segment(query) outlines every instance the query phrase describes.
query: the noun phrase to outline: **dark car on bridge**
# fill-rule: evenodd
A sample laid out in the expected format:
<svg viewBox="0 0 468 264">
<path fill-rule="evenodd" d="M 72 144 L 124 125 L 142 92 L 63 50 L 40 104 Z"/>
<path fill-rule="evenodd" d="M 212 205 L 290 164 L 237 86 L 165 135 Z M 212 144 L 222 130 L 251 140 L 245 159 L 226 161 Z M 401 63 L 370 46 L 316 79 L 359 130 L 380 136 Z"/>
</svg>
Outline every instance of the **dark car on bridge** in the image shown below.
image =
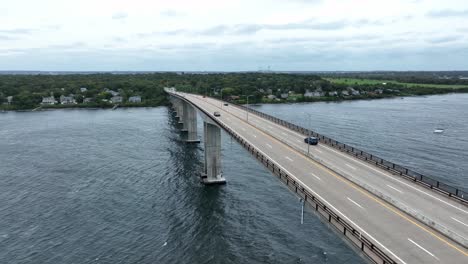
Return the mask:
<svg viewBox="0 0 468 264">
<path fill-rule="evenodd" d="M 317 145 L 318 143 L 318 139 L 315 137 L 308 137 L 304 139 L 304 142 L 309 144 L 310 145 Z"/>
</svg>

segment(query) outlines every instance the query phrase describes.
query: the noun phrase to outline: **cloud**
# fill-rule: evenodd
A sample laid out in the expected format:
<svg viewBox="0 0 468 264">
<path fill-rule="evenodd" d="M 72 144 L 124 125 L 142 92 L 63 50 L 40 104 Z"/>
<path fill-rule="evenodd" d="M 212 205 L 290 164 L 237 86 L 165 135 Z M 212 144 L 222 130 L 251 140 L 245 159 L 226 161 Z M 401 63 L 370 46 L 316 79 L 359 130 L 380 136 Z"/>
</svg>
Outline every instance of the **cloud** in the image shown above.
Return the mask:
<svg viewBox="0 0 468 264">
<path fill-rule="evenodd" d="M 16 28 L 18 29 L 14 29 L 0 30 L 0 33 L 7 34 L 30 34 L 37 30 L 36 29 L 28 28 Z"/>
<path fill-rule="evenodd" d="M 169 10 L 165 10 L 161 12 L 160 11 L 160 15 L 166 17 L 178 17 L 185 16 L 186 14 L 173 9 L 167 9 Z"/>
<path fill-rule="evenodd" d="M 427 16 L 435 18 L 454 17 L 467 17 L 468 19 L 468 9 L 466 10 L 456 10 L 446 9 L 444 10 L 437 10 L 427 13 Z"/>
<path fill-rule="evenodd" d="M 434 44 L 440 44 L 449 42 L 453 42 L 459 40 L 463 38 L 462 36 L 443 36 L 445 37 L 441 37 L 430 39 L 427 41 Z"/>
<path fill-rule="evenodd" d="M 144 37 L 160 35 L 199 35 L 208 36 L 231 35 L 251 35 L 263 30 L 277 31 L 296 30 L 313 30 L 330 31 L 343 29 L 350 26 L 358 27 L 366 25 L 377 25 L 377 21 L 368 21 L 366 20 L 351 22 L 343 20 L 323 22 L 320 22 L 312 20 L 308 20 L 301 23 L 270 24 L 242 24 L 226 25 L 222 24 L 199 30 L 176 29 L 174 30 L 145 33 L 138 34 L 139 37 Z"/>
<path fill-rule="evenodd" d="M 112 16 L 112 19 L 117 20 L 123 20 L 127 18 L 128 17 L 128 13 L 122 12 L 116 12 L 118 13 L 114 13 Z"/>
<path fill-rule="evenodd" d="M 10 36 L 4 35 L 0 35 L 0 40 L 11 40 L 18 39 Z"/>
</svg>

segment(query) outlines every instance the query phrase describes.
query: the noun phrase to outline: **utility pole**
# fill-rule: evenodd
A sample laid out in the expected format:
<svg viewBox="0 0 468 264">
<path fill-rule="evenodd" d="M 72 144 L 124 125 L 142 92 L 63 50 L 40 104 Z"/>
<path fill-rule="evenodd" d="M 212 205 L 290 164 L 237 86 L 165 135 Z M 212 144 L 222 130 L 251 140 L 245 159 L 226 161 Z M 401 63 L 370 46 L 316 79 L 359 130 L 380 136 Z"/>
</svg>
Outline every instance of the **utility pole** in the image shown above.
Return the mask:
<svg viewBox="0 0 468 264">
<path fill-rule="evenodd" d="M 254 96 L 252 95 L 247 95 L 247 108 L 248 108 L 249 103 L 248 102 L 249 97 Z M 248 116 L 249 112 L 247 109 L 247 122 L 248 122 Z"/>
<path fill-rule="evenodd" d="M 309 133 L 307 142 L 308 144 L 308 155 L 310 155 L 310 141 L 311 133 L 310 135 L 311 129 L 311 115 L 307 113 L 306 113 L 308 116 L 308 131 Z"/>
</svg>

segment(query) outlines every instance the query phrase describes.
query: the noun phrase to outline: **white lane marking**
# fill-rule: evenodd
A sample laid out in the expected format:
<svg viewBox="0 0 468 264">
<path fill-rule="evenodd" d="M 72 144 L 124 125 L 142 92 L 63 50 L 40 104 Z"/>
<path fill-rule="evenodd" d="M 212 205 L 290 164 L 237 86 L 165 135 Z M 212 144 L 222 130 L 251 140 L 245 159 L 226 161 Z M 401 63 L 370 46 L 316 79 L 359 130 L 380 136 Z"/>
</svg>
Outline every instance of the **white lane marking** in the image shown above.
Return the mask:
<svg viewBox="0 0 468 264">
<path fill-rule="evenodd" d="M 320 153 L 324 153 L 322 151 L 316 148 L 315 149 L 316 151 Z"/>
<path fill-rule="evenodd" d="M 388 187 L 400 193 L 404 193 L 402 191 L 392 186 L 387 184 Z"/>
<path fill-rule="evenodd" d="M 331 208 L 339 214 L 358 229 L 360 230 L 360 233 L 362 233 L 369 237 L 369 238 L 373 240 L 381 247 L 392 255 L 399 261 L 404 264 L 408 264 L 386 247 L 357 224 L 355 223 L 344 214 L 336 208 L 330 203 L 304 183 L 290 172 L 280 165 L 277 166 L 283 170 L 283 171 L 287 173 L 292 177 L 303 186 L 311 192 L 325 203 Z M 269 159 L 276 164 L 280 164 L 277 162 L 258 148 L 255 144 L 253 144 L 246 139 L 245 140 L 246 142 L 257 149 L 260 153 Z M 232 130 L 231 126 L 227 125 L 226 126 Z"/>
<path fill-rule="evenodd" d="M 274 128 L 268 125 L 269 128 L 272 129 Z"/>
<path fill-rule="evenodd" d="M 362 209 L 364 209 L 362 206 L 350 198 L 348 196 L 347 199 Z"/>
<path fill-rule="evenodd" d="M 302 141 L 298 139 L 295 139 L 299 142 L 302 143 Z"/>
<path fill-rule="evenodd" d="M 468 227 L 468 224 L 465 223 L 453 217 L 450 217 L 457 222 L 458 222 Z"/>
<path fill-rule="evenodd" d="M 245 128 L 240 128 L 244 131 L 246 131 Z"/>
<path fill-rule="evenodd" d="M 346 166 L 354 170 L 356 170 L 356 168 L 346 163 L 345 164 Z"/>
<path fill-rule="evenodd" d="M 266 143 L 266 144 L 269 148 L 273 148 L 272 147 L 270 144 Z"/>
<path fill-rule="evenodd" d="M 374 168 L 360 160 L 349 157 L 347 155 L 337 151 L 326 145 L 321 145 L 325 148 L 347 159 L 362 165 L 374 171 L 391 179 L 407 186 L 434 199 L 435 199 L 449 206 L 459 210 L 467 214 L 468 214 L 468 211 L 462 209 L 441 199 L 434 196 L 428 193 L 400 180 L 395 178 L 397 176 L 391 175 L 389 175 L 381 171 L 376 168 Z M 303 135 L 275 123 L 272 123 L 280 129 L 290 132 L 294 132 L 293 133 L 302 137 Z M 271 122 L 271 121 L 264 119 L 262 120 L 266 122 Z M 319 153 L 323 153 L 321 151 L 317 150 Z"/>
<path fill-rule="evenodd" d="M 408 239 L 409 241 L 424 251 L 428 254 L 437 259 L 438 260 L 439 260 L 436 256 L 421 246 L 409 238 Z"/>
<path fill-rule="evenodd" d="M 459 210 L 463 212 L 468 214 L 468 211 L 462 209 L 445 201 L 430 194 L 411 185 L 400 180 L 395 178 L 397 176 L 389 175 L 385 174 L 387 173 L 382 172 L 377 169 L 370 166 L 360 161 L 354 160 L 350 157 L 347 157 L 346 155 L 334 150 L 327 146 L 323 146 L 326 148 L 335 153 L 348 159 L 356 162 L 376 172 L 402 184 L 428 196 L 437 200 L 443 203 Z"/>
<path fill-rule="evenodd" d="M 292 163 L 293 161 L 290 157 L 286 156 L 285 157 L 285 158 L 291 161 Z"/>
<path fill-rule="evenodd" d="M 309 174 L 321 181 L 321 178 L 312 173 Z"/>
<path fill-rule="evenodd" d="M 283 132 L 280 132 L 284 135 L 287 136 L 287 134 Z"/>
</svg>

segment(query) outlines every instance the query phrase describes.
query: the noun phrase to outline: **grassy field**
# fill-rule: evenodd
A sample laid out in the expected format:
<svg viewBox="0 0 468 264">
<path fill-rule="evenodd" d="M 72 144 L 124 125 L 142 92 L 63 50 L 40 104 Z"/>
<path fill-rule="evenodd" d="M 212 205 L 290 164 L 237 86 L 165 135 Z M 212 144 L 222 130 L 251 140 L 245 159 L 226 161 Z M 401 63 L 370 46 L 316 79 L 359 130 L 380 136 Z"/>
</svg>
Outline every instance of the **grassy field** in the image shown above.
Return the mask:
<svg viewBox="0 0 468 264">
<path fill-rule="evenodd" d="M 386 83 L 392 83 L 402 85 L 404 85 L 408 87 L 413 87 L 417 86 L 419 87 L 442 88 L 453 89 L 464 88 L 468 88 L 468 85 L 456 85 L 434 84 L 427 84 L 409 83 L 405 83 L 389 80 L 382 80 L 364 79 L 342 78 L 324 78 L 327 80 L 333 83 L 349 85 L 372 85 Z"/>
</svg>

